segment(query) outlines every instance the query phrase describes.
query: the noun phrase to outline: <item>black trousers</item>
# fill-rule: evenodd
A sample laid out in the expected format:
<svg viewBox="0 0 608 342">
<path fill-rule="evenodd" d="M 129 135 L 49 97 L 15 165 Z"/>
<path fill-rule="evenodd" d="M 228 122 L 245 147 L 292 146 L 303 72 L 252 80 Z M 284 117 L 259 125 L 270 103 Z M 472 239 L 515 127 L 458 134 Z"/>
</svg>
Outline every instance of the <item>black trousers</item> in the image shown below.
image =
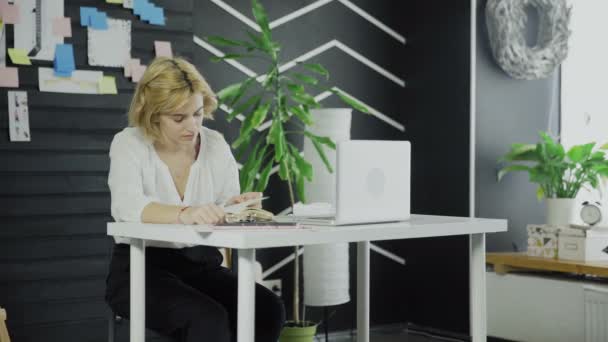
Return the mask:
<svg viewBox="0 0 608 342">
<path fill-rule="evenodd" d="M 176 341 L 185 342 L 225 342 L 236 341 L 237 300 L 238 286 L 236 274 L 221 266 L 222 256 L 217 248 L 199 246 L 191 248 L 179 249 L 158 248 L 150 247 L 146 248 L 146 327 L 166 335 L 173 336 Z M 106 300 L 116 315 L 128 318 L 130 300 L 129 245 L 115 244 L 107 281 Z M 255 342 L 277 342 L 285 318 L 285 310 L 282 300 L 271 291 L 256 283 L 255 294 Z"/>
</svg>

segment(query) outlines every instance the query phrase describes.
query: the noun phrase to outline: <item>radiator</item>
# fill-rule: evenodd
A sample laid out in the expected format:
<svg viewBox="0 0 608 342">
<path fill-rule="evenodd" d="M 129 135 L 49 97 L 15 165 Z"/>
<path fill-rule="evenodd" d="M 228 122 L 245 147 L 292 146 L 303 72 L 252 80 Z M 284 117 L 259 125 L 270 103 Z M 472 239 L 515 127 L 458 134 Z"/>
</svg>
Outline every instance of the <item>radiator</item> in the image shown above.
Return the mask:
<svg viewBox="0 0 608 342">
<path fill-rule="evenodd" d="M 585 311 L 585 342 L 604 342 L 608 341 L 608 288 L 604 287 L 599 287 L 591 285 L 585 285 L 584 289 Z"/>
</svg>

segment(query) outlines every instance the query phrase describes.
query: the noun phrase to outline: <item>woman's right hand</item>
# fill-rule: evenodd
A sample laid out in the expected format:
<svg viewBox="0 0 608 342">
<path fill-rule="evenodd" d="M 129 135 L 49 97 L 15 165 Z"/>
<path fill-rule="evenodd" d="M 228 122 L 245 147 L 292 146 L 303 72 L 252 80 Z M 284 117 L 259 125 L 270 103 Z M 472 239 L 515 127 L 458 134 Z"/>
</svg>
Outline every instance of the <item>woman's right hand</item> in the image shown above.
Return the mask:
<svg viewBox="0 0 608 342">
<path fill-rule="evenodd" d="M 215 224 L 223 222 L 225 217 L 224 209 L 212 203 L 194 207 L 190 207 L 181 212 L 179 216 L 179 220 L 184 224 L 188 225 L 197 224 Z"/>
</svg>

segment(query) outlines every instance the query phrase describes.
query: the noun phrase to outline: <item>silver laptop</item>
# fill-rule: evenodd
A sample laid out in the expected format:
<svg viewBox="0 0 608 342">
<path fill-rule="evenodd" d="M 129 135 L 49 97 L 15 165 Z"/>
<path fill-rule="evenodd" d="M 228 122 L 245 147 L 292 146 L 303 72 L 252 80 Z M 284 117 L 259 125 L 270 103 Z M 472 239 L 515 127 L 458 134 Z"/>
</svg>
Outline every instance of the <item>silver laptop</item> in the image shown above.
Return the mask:
<svg viewBox="0 0 608 342">
<path fill-rule="evenodd" d="M 410 193 L 411 147 L 408 141 L 349 140 L 339 143 L 337 148 L 336 183 L 336 215 L 332 217 L 298 217 L 297 221 L 304 224 L 325 225 L 342 225 L 398 221 L 408 220 L 410 216 Z"/>
</svg>

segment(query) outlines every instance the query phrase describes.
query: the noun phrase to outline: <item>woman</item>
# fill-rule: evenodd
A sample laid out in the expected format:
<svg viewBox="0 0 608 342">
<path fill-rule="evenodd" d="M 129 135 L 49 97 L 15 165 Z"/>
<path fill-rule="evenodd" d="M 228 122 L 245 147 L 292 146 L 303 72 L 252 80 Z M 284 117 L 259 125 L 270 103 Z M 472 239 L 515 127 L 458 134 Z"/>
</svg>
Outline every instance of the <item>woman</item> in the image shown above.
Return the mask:
<svg viewBox="0 0 608 342">
<path fill-rule="evenodd" d="M 180 58 L 158 58 L 150 64 L 137 86 L 129 111 L 129 127 L 115 135 L 110 148 L 111 161 L 108 182 L 111 193 L 111 211 L 115 221 L 175 224 L 214 224 L 224 220 L 223 204 L 232 204 L 259 197 L 260 193 L 240 193 L 238 168 L 229 146 L 220 133 L 202 126 L 203 118 L 209 118 L 218 105 L 215 96 L 207 83 L 193 65 Z M 222 266 L 223 257 L 217 248 L 149 241 L 147 245 L 146 266 L 146 326 L 185 342 L 226 342 L 235 340 L 237 309 L 237 276 Z M 116 238 L 107 284 L 106 299 L 115 313 L 129 318 L 129 247 L 123 239 Z M 285 316 L 283 303 L 274 293 L 256 283 L 256 341 L 277 341 Z"/>
</svg>

